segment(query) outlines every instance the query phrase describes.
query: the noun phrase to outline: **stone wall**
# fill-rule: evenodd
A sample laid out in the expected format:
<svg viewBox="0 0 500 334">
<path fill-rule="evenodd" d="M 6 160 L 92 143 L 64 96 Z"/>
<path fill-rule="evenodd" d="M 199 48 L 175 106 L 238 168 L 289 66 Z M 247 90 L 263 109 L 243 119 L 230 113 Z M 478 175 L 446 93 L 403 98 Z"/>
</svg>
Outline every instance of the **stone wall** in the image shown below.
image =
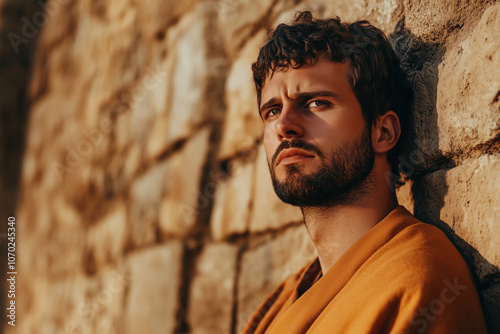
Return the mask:
<svg viewBox="0 0 500 334">
<path fill-rule="evenodd" d="M 500 152 L 500 5 L 496 1 L 418 0 L 341 1 L 237 0 L 131 1 L 49 0 L 45 6 L 46 20 L 40 28 L 29 86 L 29 115 L 19 200 L 16 216 L 18 224 L 18 315 L 16 328 L 5 326 L 6 333 L 236 333 L 270 290 L 316 255 L 302 223 L 299 210 L 280 203 L 272 190 L 261 142 L 261 129 L 249 68 L 271 27 L 291 19 L 296 11 L 308 9 L 322 17 L 337 15 L 346 20 L 368 19 L 386 32 L 410 74 L 418 103 L 415 107 L 418 130 L 406 167 L 413 179 L 398 191 L 400 201 L 419 217 L 444 229 L 474 268 L 491 328 L 500 331 L 500 245 Z"/>
</svg>

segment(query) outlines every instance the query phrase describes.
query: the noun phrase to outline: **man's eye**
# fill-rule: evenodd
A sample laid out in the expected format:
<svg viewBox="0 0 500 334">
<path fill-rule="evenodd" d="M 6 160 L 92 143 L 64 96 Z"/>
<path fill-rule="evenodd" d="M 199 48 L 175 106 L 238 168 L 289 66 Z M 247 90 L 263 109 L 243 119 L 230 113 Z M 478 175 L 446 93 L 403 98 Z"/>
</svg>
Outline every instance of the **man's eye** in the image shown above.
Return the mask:
<svg viewBox="0 0 500 334">
<path fill-rule="evenodd" d="M 273 108 L 269 110 L 266 115 L 266 118 L 268 118 L 276 115 L 279 114 L 280 110 L 277 108 Z"/>
<path fill-rule="evenodd" d="M 311 101 L 308 105 L 310 107 L 322 107 L 327 105 L 327 103 L 323 101 L 319 100 L 313 100 L 315 101 Z"/>
</svg>

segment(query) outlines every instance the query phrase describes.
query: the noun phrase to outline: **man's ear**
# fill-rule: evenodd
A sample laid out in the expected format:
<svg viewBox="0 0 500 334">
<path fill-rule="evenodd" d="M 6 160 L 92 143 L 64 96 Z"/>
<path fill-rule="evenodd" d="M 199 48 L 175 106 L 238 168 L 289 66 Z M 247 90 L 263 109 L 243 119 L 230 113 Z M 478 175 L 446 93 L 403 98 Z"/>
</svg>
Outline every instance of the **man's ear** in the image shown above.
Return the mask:
<svg viewBox="0 0 500 334">
<path fill-rule="evenodd" d="M 374 125 L 372 129 L 372 140 L 374 151 L 377 153 L 384 153 L 389 151 L 396 145 L 401 133 L 401 128 L 398 115 L 394 111 L 390 110 L 384 114 L 378 116 Z"/>
</svg>

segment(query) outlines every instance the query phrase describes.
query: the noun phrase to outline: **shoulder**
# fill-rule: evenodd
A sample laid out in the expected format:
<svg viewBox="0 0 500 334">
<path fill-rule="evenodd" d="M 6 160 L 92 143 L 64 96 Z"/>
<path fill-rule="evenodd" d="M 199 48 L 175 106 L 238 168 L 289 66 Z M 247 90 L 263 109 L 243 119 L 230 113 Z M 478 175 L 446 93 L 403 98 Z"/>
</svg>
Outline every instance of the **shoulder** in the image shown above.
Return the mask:
<svg viewBox="0 0 500 334">
<path fill-rule="evenodd" d="M 447 312 L 459 308 L 469 309 L 471 307 L 480 310 L 476 287 L 470 269 L 462 256 L 445 234 L 437 227 L 420 221 L 411 215 L 407 219 L 411 221 L 385 244 L 379 248 L 359 270 L 353 278 L 357 281 L 370 282 L 376 292 L 373 297 L 377 299 L 381 298 L 386 301 L 415 312 L 419 309 L 424 309 L 430 305 L 447 305 Z"/>
<path fill-rule="evenodd" d="M 399 328 L 399 332 L 421 332 L 426 329 L 432 329 L 439 333 L 438 328 L 456 329 L 477 328 L 479 333 L 484 332 L 484 320 L 474 280 L 467 264 L 462 256 L 444 233 L 437 227 L 419 221 L 411 215 L 411 221 L 373 254 L 359 269 L 352 281 L 358 288 L 365 285 L 364 303 L 362 307 L 374 307 L 387 316 L 384 325 L 393 328 Z M 387 319 L 397 319 L 393 322 Z"/>
</svg>

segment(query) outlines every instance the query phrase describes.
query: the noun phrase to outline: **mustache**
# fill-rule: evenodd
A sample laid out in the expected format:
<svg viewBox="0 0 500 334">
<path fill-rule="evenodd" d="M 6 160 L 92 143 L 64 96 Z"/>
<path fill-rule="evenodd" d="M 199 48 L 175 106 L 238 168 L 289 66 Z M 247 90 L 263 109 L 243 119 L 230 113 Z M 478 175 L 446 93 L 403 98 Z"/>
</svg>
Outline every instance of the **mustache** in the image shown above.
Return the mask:
<svg viewBox="0 0 500 334">
<path fill-rule="evenodd" d="M 273 156 L 271 161 L 272 165 L 273 166 L 274 166 L 277 158 L 281 151 L 285 149 L 292 148 L 296 148 L 315 153 L 317 156 L 322 157 L 322 153 L 321 152 L 317 147 L 313 145 L 297 139 L 293 139 L 291 140 L 286 140 L 281 142 Z"/>
</svg>

